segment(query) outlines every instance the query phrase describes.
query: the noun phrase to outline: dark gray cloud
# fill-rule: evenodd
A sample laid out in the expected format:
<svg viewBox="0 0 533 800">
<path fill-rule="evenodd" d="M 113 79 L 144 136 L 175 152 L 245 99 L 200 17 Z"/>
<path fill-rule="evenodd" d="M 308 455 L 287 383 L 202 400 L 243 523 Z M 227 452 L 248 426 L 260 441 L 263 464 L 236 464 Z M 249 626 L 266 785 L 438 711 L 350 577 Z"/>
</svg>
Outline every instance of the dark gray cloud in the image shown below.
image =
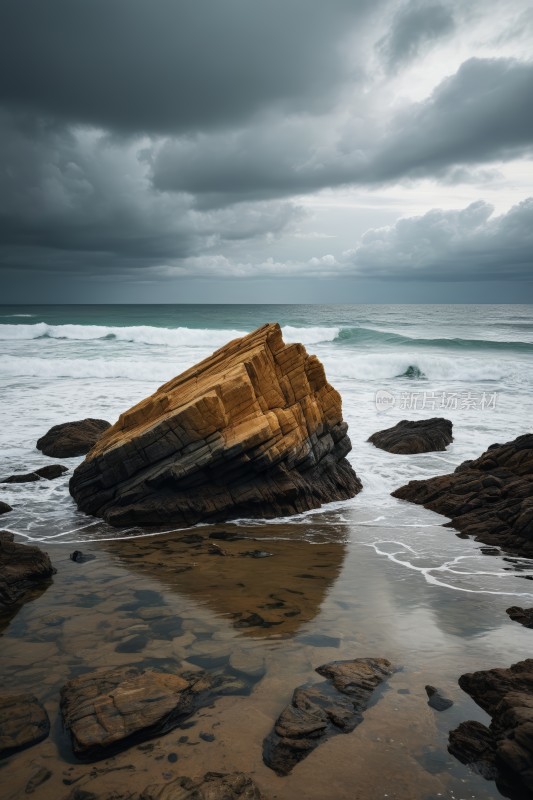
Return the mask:
<svg viewBox="0 0 533 800">
<path fill-rule="evenodd" d="M 286 110 L 330 107 L 342 82 L 352 73 L 341 47 L 343 41 L 384 0 L 271 0 L 262 3 L 245 0 L 79 0 L 3 0 L 0 10 L 0 102 L 52 114 L 68 120 L 131 132 L 153 132 L 183 130 L 233 123 L 268 105 Z"/>
<path fill-rule="evenodd" d="M 370 177 L 375 180 L 391 180 L 406 176 L 416 177 L 441 174 L 455 165 L 475 164 L 512 158 L 525 154 L 530 154 L 533 148 L 533 62 L 526 63 L 511 59 L 483 59 L 473 58 L 462 64 L 458 72 L 441 83 L 428 100 L 405 110 L 392 120 L 389 133 L 374 154 Z"/>
<path fill-rule="evenodd" d="M 456 168 L 515 158 L 533 150 L 533 64 L 509 59 L 470 59 L 453 75 L 443 81 L 426 101 L 411 105 L 394 114 L 385 125 L 379 118 L 374 99 L 352 95 L 354 117 L 332 132 L 329 117 L 310 119 L 300 115 L 279 120 L 262 117 L 244 128 L 170 139 L 158 149 L 153 160 L 154 185 L 162 190 L 192 193 L 200 205 L 217 205 L 236 201 L 293 195 L 346 184 L 377 184 L 412 178 L 432 176 L 463 181 L 466 171 L 458 172 Z"/>
<path fill-rule="evenodd" d="M 438 2 L 423 2 L 423 0 L 410 0 L 395 16 L 388 32 L 376 45 L 378 51 L 389 71 L 393 71 L 399 66 L 415 58 L 421 50 L 434 41 L 442 38 L 452 33 L 455 27 L 454 18 L 449 6 Z"/>
<path fill-rule="evenodd" d="M 401 219 L 393 226 L 368 231 L 354 249 L 344 254 L 341 263 L 354 269 L 357 274 L 383 278 L 397 278 L 436 281 L 481 281 L 506 279 L 533 281 L 533 197 L 513 206 L 505 215 L 493 216 L 493 206 L 480 200 L 459 211 L 433 209 L 422 216 Z"/>
<path fill-rule="evenodd" d="M 184 195 L 166 194 L 154 190 L 147 175 L 148 167 L 138 143 L 119 143 L 96 131 L 77 130 L 30 116 L 0 112 L 1 147 L 0 161 L 0 269 L 35 269 L 41 267 L 59 272 L 82 270 L 97 273 L 108 270 L 110 263 L 117 272 L 149 267 L 209 251 L 226 242 L 274 236 L 301 217 L 301 210 L 292 202 L 257 203 L 250 206 L 216 209 L 203 213 L 193 208 L 191 198 Z"/>
</svg>

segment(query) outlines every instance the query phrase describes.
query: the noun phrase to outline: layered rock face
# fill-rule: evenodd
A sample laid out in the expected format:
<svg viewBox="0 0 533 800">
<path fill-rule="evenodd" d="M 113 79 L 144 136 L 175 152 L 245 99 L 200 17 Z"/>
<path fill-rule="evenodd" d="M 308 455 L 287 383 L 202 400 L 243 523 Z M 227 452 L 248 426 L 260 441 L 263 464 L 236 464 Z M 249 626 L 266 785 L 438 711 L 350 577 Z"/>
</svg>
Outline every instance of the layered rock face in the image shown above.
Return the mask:
<svg viewBox="0 0 533 800">
<path fill-rule="evenodd" d="M 393 496 L 416 503 L 451 518 L 449 525 L 490 545 L 496 545 L 528 558 L 533 557 L 533 434 L 526 434 L 509 443 L 493 445 L 477 459 L 464 462 L 453 473 L 424 480 L 415 480 L 393 492 Z"/>
<path fill-rule="evenodd" d="M 118 422 L 104 433 L 71 478 L 70 490 L 80 509 L 116 525 L 193 524 L 202 521 L 219 521 L 241 517 L 269 518 L 299 513 L 330 501 L 348 499 L 361 490 L 361 484 L 345 457 L 351 448 L 341 409 L 341 397 L 327 382 L 322 364 L 300 344 L 284 345 L 279 324 L 269 324 L 240 339 L 234 340 L 206 359 L 161 387 L 157 392 L 120 416 Z"/>
<path fill-rule="evenodd" d="M 453 440 L 451 421 L 444 418 L 431 418 L 431 419 L 415 421 L 403 420 L 393 427 L 379 431 L 369 437 L 368 441 L 379 448 L 395 454 L 412 454 L 439 451 L 443 451 Z"/>
<path fill-rule="evenodd" d="M 449 751 L 464 763 L 471 764 L 486 777 L 495 779 L 507 797 L 507 789 L 516 790 L 519 786 L 533 792 L 533 658 L 512 665 L 509 669 L 494 669 L 465 674 L 460 677 L 459 684 L 492 718 L 490 729 L 475 721 L 462 723 L 456 730 L 450 732 Z"/>
<path fill-rule="evenodd" d="M 38 743 L 48 736 L 50 728 L 50 723 L 46 710 L 32 694 L 0 694 L 0 758 L 6 757 L 17 751 Z"/>
</svg>

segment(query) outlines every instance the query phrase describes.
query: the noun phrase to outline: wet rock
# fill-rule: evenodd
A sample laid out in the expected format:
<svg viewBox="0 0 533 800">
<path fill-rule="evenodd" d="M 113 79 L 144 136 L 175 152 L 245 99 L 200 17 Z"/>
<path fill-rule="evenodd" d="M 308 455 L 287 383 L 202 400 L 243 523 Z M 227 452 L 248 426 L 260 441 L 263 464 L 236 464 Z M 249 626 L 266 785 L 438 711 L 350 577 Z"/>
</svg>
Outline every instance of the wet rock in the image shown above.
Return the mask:
<svg viewBox="0 0 533 800">
<path fill-rule="evenodd" d="M 148 786 L 141 794 L 139 800 L 264 800 L 263 796 L 251 778 L 242 773 L 220 773 L 210 772 L 205 774 L 203 778 L 192 779 L 187 777 L 180 777 L 170 783 Z"/>
<path fill-rule="evenodd" d="M 63 474 L 68 471 L 68 468 L 62 465 L 56 464 L 52 464 L 40 468 L 30 473 L 12 475 L 0 482 L 2 483 L 9 484 L 13 484 L 31 482 L 35 482 L 44 479 L 50 480 L 58 478 Z"/>
<path fill-rule="evenodd" d="M 253 550 L 249 551 L 245 551 L 238 554 L 242 557 L 259 558 L 265 558 L 273 556 L 273 553 L 267 551 L 261 550 Z"/>
<path fill-rule="evenodd" d="M 38 441 L 36 446 L 43 454 L 55 458 L 65 458 L 84 455 L 90 451 L 104 431 L 110 427 L 110 423 L 104 420 L 88 418 L 87 419 L 65 423 L 54 426 L 42 437 Z"/>
<path fill-rule="evenodd" d="M 52 772 L 48 768 L 44 767 L 40 767 L 33 775 L 30 779 L 26 785 L 25 790 L 25 794 L 31 794 L 44 783 L 52 776 Z"/>
<path fill-rule="evenodd" d="M 189 525 L 204 521 L 214 522 L 244 517 L 280 517 L 319 507 L 324 503 L 349 498 L 360 492 L 361 484 L 346 458 L 351 446 L 341 408 L 341 397 L 327 382 L 322 365 L 315 356 L 309 356 L 301 344 L 284 345 L 279 324 L 269 324 L 240 339 L 234 340 L 205 360 L 161 387 L 157 392 L 120 416 L 118 422 L 105 432 L 71 478 L 70 491 L 81 510 L 101 517 L 114 526 L 169 524 Z"/>
<path fill-rule="evenodd" d="M 211 543 L 207 546 L 207 551 L 210 555 L 214 555 L 226 557 L 230 557 L 229 553 L 221 547 L 215 544 Z"/>
<path fill-rule="evenodd" d="M 263 759 L 265 764 L 281 775 L 287 775 L 297 763 L 303 759 L 323 741 L 333 735 L 352 731 L 363 719 L 363 711 L 368 707 L 373 691 L 394 672 L 390 662 L 384 659 L 372 659 L 368 658 L 345 661 L 335 661 L 317 668 L 318 673 L 328 679 L 321 684 L 298 687 L 294 692 L 291 703 L 286 707 L 276 721 L 273 731 L 265 739 L 263 745 Z"/>
<path fill-rule="evenodd" d="M 444 418 L 433 418 L 417 421 L 402 420 L 393 427 L 375 433 L 367 440 L 379 448 L 397 454 L 412 454 L 439 451 L 443 451 L 453 440 L 451 421 Z"/>
<path fill-rule="evenodd" d="M 0 515 L 7 513 L 11 511 L 12 511 L 12 507 L 8 504 L 0 501 Z"/>
<path fill-rule="evenodd" d="M 85 563 L 95 559 L 95 555 L 91 554 L 84 554 L 82 551 L 76 550 L 70 554 L 70 560 L 71 560 L 77 563 Z"/>
<path fill-rule="evenodd" d="M 425 688 L 428 698 L 428 705 L 439 712 L 446 710 L 452 706 L 453 706 L 453 701 L 443 695 L 438 688 L 426 684 Z"/>
<path fill-rule="evenodd" d="M 242 650 L 233 648 L 229 661 L 230 667 L 237 672 L 257 679 L 262 677 L 266 671 L 265 661 L 261 653 L 254 650 Z"/>
<path fill-rule="evenodd" d="M 246 537 L 233 533 L 225 531 L 216 531 L 208 535 L 210 539 L 226 541 L 236 541 L 245 539 Z"/>
<path fill-rule="evenodd" d="M 61 710 L 65 727 L 70 733 L 74 752 L 79 758 L 90 761 L 101 759 L 146 740 L 164 734 L 181 724 L 199 708 L 212 702 L 219 695 L 248 693 L 249 687 L 225 672 L 186 672 L 179 675 L 131 666 L 83 675 L 67 683 L 61 691 Z"/>
<path fill-rule="evenodd" d="M 533 628 L 533 608 L 523 608 L 514 606 L 507 609 L 506 608 L 506 612 L 511 619 L 528 628 Z"/>
<path fill-rule="evenodd" d="M 454 527 L 463 534 L 472 536 L 488 545 L 500 547 L 520 556 L 533 558 L 533 434 L 526 434 L 506 444 L 492 446 L 477 459 L 464 462 L 453 473 L 424 480 L 412 481 L 392 493 L 394 497 L 416 503 L 451 518 L 448 527 Z"/>
<path fill-rule="evenodd" d="M 0 759 L 38 743 L 48 736 L 50 728 L 49 718 L 45 709 L 33 695 L 26 693 L 22 694 L 0 694 Z"/>
<path fill-rule="evenodd" d="M 135 653 L 140 652 L 145 649 L 149 641 L 149 637 L 144 634 L 138 634 L 129 637 L 121 642 L 115 647 L 115 651 L 119 653 Z"/>
<path fill-rule="evenodd" d="M 514 790 L 526 789 L 533 793 L 533 658 L 513 664 L 509 669 L 494 669 L 465 674 L 460 677 L 459 684 L 492 718 L 489 729 L 475 722 L 464 723 L 450 733 L 449 751 L 463 762 L 476 766 L 481 765 L 487 777 L 495 778 L 499 786 L 509 787 Z"/>
<path fill-rule="evenodd" d="M 214 734 L 203 731 L 199 733 L 199 738 L 206 742 L 212 742 L 216 739 L 215 738 Z"/>
<path fill-rule="evenodd" d="M 25 594 L 37 586 L 46 584 L 52 576 L 54 571 L 48 555 L 35 546 L 19 544 L 14 542 L 14 535 L 6 531 L 0 531 L 0 610 L 12 608 L 23 599 Z"/>
</svg>

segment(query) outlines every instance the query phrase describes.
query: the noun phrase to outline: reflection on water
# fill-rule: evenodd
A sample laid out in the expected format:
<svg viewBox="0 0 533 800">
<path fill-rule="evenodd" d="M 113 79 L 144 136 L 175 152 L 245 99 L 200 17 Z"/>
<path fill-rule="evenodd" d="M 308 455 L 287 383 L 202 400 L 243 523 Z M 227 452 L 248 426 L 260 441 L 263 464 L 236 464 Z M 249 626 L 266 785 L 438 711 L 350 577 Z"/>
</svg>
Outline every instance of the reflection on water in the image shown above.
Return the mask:
<svg viewBox="0 0 533 800">
<path fill-rule="evenodd" d="M 228 525 L 215 528 L 199 527 L 191 534 L 174 534 L 142 539 L 118 540 L 105 543 L 105 548 L 123 565 L 133 572 L 154 578 L 170 591 L 190 598 L 224 617 L 243 635 L 268 638 L 293 633 L 316 616 L 328 591 L 340 572 L 346 551 L 347 526 L 322 530 L 318 525 L 313 530 L 313 544 L 301 538 L 295 539 L 291 528 L 278 526 L 275 540 L 268 526 L 248 528 Z"/>
<path fill-rule="evenodd" d="M 165 782 L 178 775 L 240 770 L 251 774 L 269 800 L 304 798 L 428 800 L 438 797 L 497 800 L 498 790 L 447 754 L 447 732 L 467 718 L 487 722 L 487 717 L 457 686 L 460 673 L 491 666 L 507 666 L 531 653 L 531 632 L 508 620 L 509 595 L 495 593 L 498 585 L 511 594 L 523 591 L 523 565 L 480 554 L 479 545 L 432 524 L 411 528 L 399 503 L 394 526 L 367 515 L 343 519 L 335 511 L 312 516 L 296 524 L 202 526 L 186 533 L 87 543 L 80 548 L 95 559 L 79 564 L 68 558 L 73 545 L 46 545 L 57 571 L 51 586 L 9 622 L 1 641 L 0 678 L 5 689 L 34 692 L 46 706 L 53 728 L 49 740 L 0 763 L 0 798 L 19 800 L 31 775 L 43 765 L 53 774 L 35 793 L 36 800 L 63 800 L 73 788 L 98 793 Z M 65 760 L 58 708 L 59 689 L 70 678 L 87 671 L 128 664 L 149 665 L 172 670 L 230 668 L 253 686 L 249 696 L 223 697 L 194 716 L 183 728 L 90 767 Z M 326 661 L 370 656 L 386 657 L 397 667 L 378 702 L 365 712 L 364 722 L 352 733 L 322 744 L 286 778 L 279 778 L 261 762 L 262 742 L 297 685 L 320 680 L 313 669 Z M 440 715 L 427 705 L 426 684 L 438 686 L 455 704 Z M 474 577 L 468 578 L 470 559 L 484 558 Z"/>
</svg>

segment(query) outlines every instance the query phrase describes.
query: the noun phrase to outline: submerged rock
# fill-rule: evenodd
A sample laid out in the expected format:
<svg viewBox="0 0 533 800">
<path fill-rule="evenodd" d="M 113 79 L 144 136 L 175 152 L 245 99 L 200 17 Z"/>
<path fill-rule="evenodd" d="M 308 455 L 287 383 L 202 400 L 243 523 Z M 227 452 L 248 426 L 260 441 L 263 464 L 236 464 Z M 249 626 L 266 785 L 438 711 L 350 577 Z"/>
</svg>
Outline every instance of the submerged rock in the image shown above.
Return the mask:
<svg viewBox="0 0 533 800">
<path fill-rule="evenodd" d="M 0 697 L 0 759 L 38 743 L 48 736 L 50 728 L 50 722 L 46 711 L 36 698 L 32 694 L 2 695 Z"/>
<path fill-rule="evenodd" d="M 321 363 L 300 344 L 284 345 L 279 324 L 269 324 L 242 338 L 233 341 L 160 388 L 157 392 L 120 416 L 118 422 L 105 432 L 70 480 L 70 490 L 80 509 L 116 525 L 193 524 L 202 521 L 219 521 L 242 517 L 276 517 L 303 512 L 330 501 L 350 498 L 361 490 L 361 483 L 345 457 L 351 448 L 341 410 L 341 397 L 327 382 Z"/>
<path fill-rule="evenodd" d="M 515 606 L 506 609 L 506 612 L 511 620 L 515 621 L 527 628 L 533 628 L 533 608 L 523 608 Z"/>
<path fill-rule="evenodd" d="M 414 502 L 451 518 L 449 525 L 487 544 L 497 546 L 522 556 L 533 557 L 533 434 L 526 434 L 509 443 L 493 445 L 477 459 L 464 462 L 453 473 L 424 480 L 411 481 L 392 493 L 394 497 Z"/>
<path fill-rule="evenodd" d="M 286 775 L 303 759 L 323 741 L 333 735 L 352 731 L 363 719 L 362 713 L 367 707 L 375 688 L 393 673 L 392 665 L 385 659 L 364 658 L 346 661 L 336 661 L 317 668 L 316 672 L 329 679 L 321 684 L 298 687 L 294 692 L 291 702 L 279 716 L 271 733 L 265 739 L 263 745 L 263 759 L 265 764 L 281 775 Z"/>
<path fill-rule="evenodd" d="M 83 760 L 92 761 L 104 758 L 138 743 L 170 731 L 201 707 L 212 702 L 219 695 L 244 694 L 250 689 L 232 674 L 223 672 L 187 672 L 180 675 L 130 666 L 83 675 L 68 682 L 61 691 L 61 710 L 65 727 L 70 732 L 74 754 Z"/>
<path fill-rule="evenodd" d="M 486 777 L 495 779 L 499 786 L 512 789 L 523 788 L 533 791 L 533 658 L 512 665 L 509 669 L 494 669 L 465 674 L 460 677 L 459 684 L 492 718 L 489 729 L 477 722 L 466 722 L 450 733 L 449 751 L 463 763 L 471 764 Z"/>
<path fill-rule="evenodd" d="M 34 482 L 43 479 L 51 480 L 59 477 L 63 474 L 68 471 L 68 468 L 62 465 L 56 464 L 47 465 L 29 473 L 17 474 L 10 476 L 2 481 L 1 482 L 6 484 L 19 483 Z"/>
<path fill-rule="evenodd" d="M 412 454 L 439 451 L 443 451 L 453 440 L 451 421 L 444 418 L 433 418 L 424 420 L 416 421 L 403 420 L 392 427 L 375 433 L 367 440 L 379 448 L 397 454 Z"/>
<path fill-rule="evenodd" d="M 242 773 L 222 773 L 208 772 L 201 778 L 192 779 L 187 777 L 179 777 L 170 783 L 148 786 L 141 794 L 138 800 L 263 800 L 263 796 L 254 782 L 246 775 Z"/>
<path fill-rule="evenodd" d="M 54 571 L 48 555 L 35 546 L 25 545 L 14 542 L 14 535 L 6 531 L 0 531 L 0 610 L 10 609 L 23 599 L 24 595 L 38 585 L 50 580 Z"/>
<path fill-rule="evenodd" d="M 0 501 L 0 515 L 7 513 L 13 510 L 11 506 L 8 504 Z"/>
<path fill-rule="evenodd" d="M 55 458 L 65 458 L 83 455 L 87 454 L 97 441 L 104 431 L 110 427 L 110 423 L 104 420 L 88 418 L 87 419 L 69 422 L 53 426 L 44 436 L 39 439 L 36 446 L 45 455 Z"/>
<path fill-rule="evenodd" d="M 453 706 L 453 701 L 443 695 L 441 691 L 435 687 L 427 684 L 425 688 L 428 698 L 428 705 L 439 712 L 446 710 Z"/>
</svg>

